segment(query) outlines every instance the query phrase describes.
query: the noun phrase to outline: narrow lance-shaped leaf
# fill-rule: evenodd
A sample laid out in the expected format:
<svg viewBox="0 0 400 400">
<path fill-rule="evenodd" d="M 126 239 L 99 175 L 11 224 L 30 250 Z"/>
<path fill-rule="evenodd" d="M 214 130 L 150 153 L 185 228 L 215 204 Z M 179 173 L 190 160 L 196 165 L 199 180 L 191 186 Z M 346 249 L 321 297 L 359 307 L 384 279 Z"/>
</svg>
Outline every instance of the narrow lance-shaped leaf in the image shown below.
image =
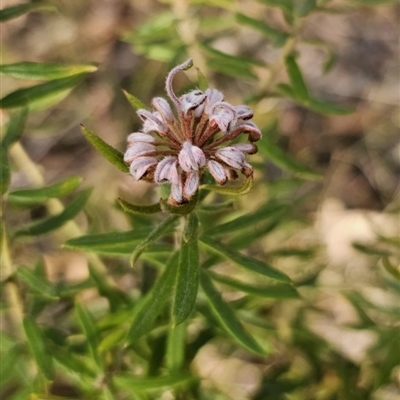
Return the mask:
<svg viewBox="0 0 400 400">
<path fill-rule="evenodd" d="M 185 348 L 186 328 L 187 330 L 186 324 L 182 323 L 177 326 L 171 328 L 168 333 L 167 345 L 166 360 L 166 366 L 171 373 L 175 373 L 181 370 L 184 364 L 185 352 Z"/>
<path fill-rule="evenodd" d="M 97 252 L 102 250 L 102 249 L 111 251 L 115 248 L 119 248 L 124 245 L 128 249 L 130 254 L 134 245 L 146 238 L 150 234 L 150 229 L 144 228 L 122 232 L 112 232 L 101 234 L 86 235 L 70 239 L 62 245 L 67 248 L 78 249 Z"/>
<path fill-rule="evenodd" d="M 305 100 L 309 99 L 309 94 L 308 89 L 304 80 L 302 74 L 293 54 L 287 56 L 285 60 L 286 67 L 289 77 L 291 83 L 291 87 L 294 89 L 296 96 L 300 99 Z"/>
<path fill-rule="evenodd" d="M 50 186 L 32 189 L 27 189 L 17 190 L 10 192 L 8 196 L 8 200 L 13 203 L 22 204 L 33 204 L 42 203 L 46 201 L 51 198 L 59 198 L 67 195 L 73 192 L 79 185 L 82 181 L 82 178 L 78 177 L 69 177 L 55 184 Z"/>
<path fill-rule="evenodd" d="M 270 160 L 274 164 L 285 170 L 291 171 L 291 172 L 300 177 L 313 180 L 322 179 L 322 175 L 310 169 L 303 165 L 293 158 L 287 154 L 281 149 L 270 139 L 265 134 L 262 139 L 259 141 L 258 145 L 260 152 Z"/>
<path fill-rule="evenodd" d="M 179 257 L 179 252 L 175 252 L 170 258 L 162 275 L 157 281 L 151 290 L 137 305 L 134 310 L 134 315 L 132 319 L 132 325 L 127 336 L 127 342 L 132 343 L 151 330 L 156 319 L 163 309 L 171 294 L 175 280 Z"/>
<path fill-rule="evenodd" d="M 31 11 L 52 11 L 57 10 L 55 6 L 47 3 L 39 2 L 34 3 L 24 3 L 2 9 L 0 11 L 0 22 L 4 22 L 11 19 L 15 18 Z"/>
<path fill-rule="evenodd" d="M 146 105 L 139 99 L 133 95 L 128 92 L 124 90 L 122 90 L 122 91 L 127 99 L 131 105 L 135 110 L 143 109 L 147 109 Z"/>
<path fill-rule="evenodd" d="M 11 114 L 10 120 L 7 129 L 6 133 L 1 143 L 1 144 L 4 149 L 8 149 L 12 144 L 20 140 L 21 136 L 23 135 L 28 115 L 28 107 L 24 107 L 19 110 Z"/>
<path fill-rule="evenodd" d="M 175 388 L 179 386 L 188 384 L 193 381 L 193 377 L 187 374 L 157 377 L 139 378 L 132 377 L 132 374 L 125 374 L 123 375 L 116 375 L 113 379 L 114 383 L 118 386 L 130 391 L 134 392 L 153 392 L 159 390 L 164 390 L 171 389 Z"/>
<path fill-rule="evenodd" d="M 170 204 L 169 204 L 167 199 L 160 199 L 160 205 L 162 210 L 168 212 L 173 215 L 182 216 L 190 214 L 196 207 L 197 204 L 199 199 L 199 192 L 197 191 L 193 197 L 188 203 L 184 203 L 183 205 L 174 206 Z"/>
<path fill-rule="evenodd" d="M 67 222 L 72 219 L 82 210 L 86 203 L 91 193 L 91 189 L 87 189 L 89 190 L 82 191 L 74 201 L 70 204 L 60 213 L 51 217 L 45 219 L 38 222 L 35 222 L 20 229 L 15 232 L 15 236 L 31 235 L 39 235 L 47 233 L 51 231 L 59 228 Z"/>
<path fill-rule="evenodd" d="M 9 163 L 9 160 L 7 152 L 4 148 L 0 147 L 0 193 L 3 194 L 7 191 L 10 184 L 11 175 Z"/>
<path fill-rule="evenodd" d="M 200 284 L 207 298 L 209 305 L 214 316 L 218 321 L 226 332 L 236 341 L 254 353 L 263 355 L 266 353 L 262 348 L 249 333 L 245 330 L 233 311 L 227 303 L 223 301 L 220 294 L 213 285 L 211 280 L 205 271 L 201 271 L 200 276 Z"/>
<path fill-rule="evenodd" d="M 22 107 L 46 100 L 46 98 L 51 98 L 55 95 L 66 91 L 67 90 L 71 89 L 84 79 L 87 74 L 79 74 L 55 80 L 54 80 L 26 88 L 19 89 L 7 95 L 0 100 L 0 108 L 11 108 Z"/>
<path fill-rule="evenodd" d="M 145 251 L 147 247 L 149 247 L 152 243 L 163 235 L 174 225 L 178 218 L 177 216 L 170 216 L 159 225 L 151 231 L 151 233 L 147 236 L 145 240 L 140 243 L 135 249 L 131 257 L 131 264 L 133 265 L 143 251 Z"/>
<path fill-rule="evenodd" d="M 98 366 L 101 366 L 101 360 L 98 353 L 98 347 L 99 343 L 98 334 L 92 315 L 79 303 L 75 303 L 75 311 L 79 322 L 86 336 L 91 353 L 93 358 Z"/>
<path fill-rule="evenodd" d="M 54 286 L 44 279 L 36 274 L 31 269 L 24 266 L 19 266 L 16 270 L 17 275 L 19 279 L 23 281 L 31 290 L 41 296 L 46 297 L 50 299 L 57 299 L 58 297 Z"/>
<path fill-rule="evenodd" d="M 260 260 L 244 255 L 231 248 L 208 237 L 201 236 L 200 240 L 205 246 L 213 252 L 226 258 L 230 260 L 240 267 L 241 267 L 268 277 L 272 279 L 278 280 L 287 283 L 291 282 L 290 278 L 282 272 L 270 266 L 264 262 Z"/>
<path fill-rule="evenodd" d="M 161 211 L 161 207 L 159 203 L 157 203 L 147 206 L 139 205 L 135 205 L 130 203 L 126 201 L 121 198 L 118 198 L 118 202 L 121 206 L 123 210 L 129 213 L 134 214 L 153 214 Z"/>
<path fill-rule="evenodd" d="M 2 74 L 21 79 L 38 80 L 50 80 L 63 78 L 78 74 L 95 72 L 98 69 L 96 65 L 92 64 L 70 65 L 47 63 L 22 62 L 18 63 L 0 65 L 0 74 Z"/>
<path fill-rule="evenodd" d="M 173 324 L 177 325 L 183 322 L 190 314 L 194 307 L 197 295 L 199 280 L 199 269 L 198 232 L 198 220 L 196 215 L 192 212 L 189 216 L 182 238 L 178 268 L 176 282 L 175 293 L 172 311 L 173 320 Z"/>
<path fill-rule="evenodd" d="M 382 260 L 383 265 L 386 271 L 393 276 L 396 280 L 400 281 L 400 270 L 391 264 L 388 258 L 386 257 L 385 256 Z"/>
<path fill-rule="evenodd" d="M 26 316 L 23 321 L 23 325 L 28 343 L 31 352 L 39 368 L 45 377 L 49 380 L 53 380 L 55 375 L 54 370 L 53 362 L 52 358 L 48 352 L 44 340 L 43 333 L 34 320 L 30 316 Z"/>
<path fill-rule="evenodd" d="M 289 37 L 289 34 L 286 33 L 273 28 L 264 22 L 247 16 L 241 13 L 236 13 L 235 18 L 238 23 L 249 27 L 257 30 L 267 37 L 271 41 L 274 46 L 280 47 L 284 45 Z"/>
<path fill-rule="evenodd" d="M 109 161 L 123 172 L 129 172 L 129 168 L 124 161 L 124 157 L 122 153 L 108 144 L 95 134 L 81 125 L 82 132 L 89 143 L 102 155 Z"/>
<path fill-rule="evenodd" d="M 242 195 L 246 194 L 250 192 L 253 186 L 253 177 L 246 178 L 246 179 L 242 186 L 222 186 L 206 184 L 202 185 L 201 188 L 202 189 L 213 191 L 217 193 L 229 195 Z"/>
<path fill-rule="evenodd" d="M 215 273 L 209 270 L 209 274 L 211 278 L 223 284 L 231 287 L 238 290 L 251 295 L 266 298 L 283 299 L 300 298 L 299 294 L 295 288 L 291 285 L 287 284 L 281 284 L 266 286 L 256 286 L 238 281 L 238 280 L 226 277 Z"/>
<path fill-rule="evenodd" d="M 288 209 L 288 205 L 282 202 L 270 201 L 255 212 L 238 217 L 232 220 L 222 224 L 214 226 L 205 231 L 207 235 L 223 235 L 227 233 L 235 232 L 247 228 L 252 227 L 256 224 L 261 222 L 271 217 L 274 217 Z"/>
</svg>

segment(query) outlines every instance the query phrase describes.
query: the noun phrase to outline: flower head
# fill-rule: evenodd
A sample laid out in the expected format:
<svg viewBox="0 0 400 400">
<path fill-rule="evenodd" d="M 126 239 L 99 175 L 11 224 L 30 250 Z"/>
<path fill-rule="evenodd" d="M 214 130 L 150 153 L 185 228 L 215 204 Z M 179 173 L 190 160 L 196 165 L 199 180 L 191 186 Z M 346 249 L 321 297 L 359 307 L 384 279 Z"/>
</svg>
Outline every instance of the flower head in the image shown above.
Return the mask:
<svg viewBox="0 0 400 400">
<path fill-rule="evenodd" d="M 175 112 L 168 101 L 158 96 L 152 100 L 153 111 L 140 109 L 136 112 L 143 122 L 141 131 L 128 135 L 128 145 L 123 159 L 130 167 L 130 172 L 136 180 L 144 179 L 158 184 L 171 183 L 171 192 L 168 203 L 178 205 L 190 201 L 198 190 L 201 176 L 206 169 L 220 186 L 227 182 L 237 178 L 239 171 L 247 177 L 251 177 L 253 173 L 252 167 L 246 160 L 246 155 L 257 153 L 257 148 L 254 142 L 260 139 L 261 133 L 257 126 L 249 120 L 254 116 L 252 110 L 246 105 L 234 106 L 225 101 L 222 92 L 209 87 L 205 92 L 197 89 L 178 97 L 173 90 L 173 79 L 176 74 L 191 67 L 191 59 L 175 67 L 168 75 L 166 82 L 166 91 L 175 108 Z M 247 134 L 248 142 L 232 143 L 240 134 Z"/>
</svg>

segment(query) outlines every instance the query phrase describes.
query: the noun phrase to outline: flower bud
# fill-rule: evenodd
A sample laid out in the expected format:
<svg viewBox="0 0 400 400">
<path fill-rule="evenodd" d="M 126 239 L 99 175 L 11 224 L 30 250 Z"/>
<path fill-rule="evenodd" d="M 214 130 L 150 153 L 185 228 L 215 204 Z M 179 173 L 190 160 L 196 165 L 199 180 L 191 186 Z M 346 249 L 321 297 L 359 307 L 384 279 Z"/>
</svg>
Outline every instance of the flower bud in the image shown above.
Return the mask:
<svg viewBox="0 0 400 400">
<path fill-rule="evenodd" d="M 215 154 L 215 156 L 224 162 L 229 166 L 238 169 L 242 168 L 243 164 L 245 161 L 244 154 L 239 150 L 233 147 L 226 147 L 224 148 L 218 149 Z"/>
<path fill-rule="evenodd" d="M 181 104 L 181 111 L 186 115 L 190 110 L 194 110 L 202 104 L 206 100 L 206 96 L 202 91 L 198 90 L 194 90 L 184 95 L 179 99 Z"/>
<path fill-rule="evenodd" d="M 203 151 L 197 146 L 193 146 L 189 141 L 184 142 L 181 150 L 178 156 L 180 166 L 184 171 L 188 172 L 192 170 L 197 171 L 199 167 L 203 167 L 206 163 L 206 159 Z"/>
<path fill-rule="evenodd" d="M 181 177 L 180 178 L 176 184 L 172 184 L 171 187 L 170 199 L 177 204 L 181 204 L 183 201 L 183 187 Z"/>
<path fill-rule="evenodd" d="M 140 132 L 134 132 L 129 135 L 127 139 L 128 143 L 128 146 L 135 143 L 139 142 L 152 143 L 155 141 L 154 137 L 146 133 Z"/>
<path fill-rule="evenodd" d="M 172 156 L 168 156 L 159 162 L 156 168 L 154 176 L 154 181 L 157 183 L 163 183 L 170 182 L 174 184 L 178 184 L 179 178 L 177 167 L 177 158 Z"/>
<path fill-rule="evenodd" d="M 254 115 L 252 110 L 246 105 L 237 105 L 239 106 L 235 106 L 235 109 L 237 116 L 238 119 L 247 120 L 252 118 L 253 116 Z"/>
<path fill-rule="evenodd" d="M 218 162 L 214 160 L 209 160 L 207 163 L 207 167 L 210 173 L 218 184 L 223 186 L 226 182 L 228 178 L 225 170 L 223 166 Z"/>
<path fill-rule="evenodd" d="M 151 166 L 157 164 L 158 160 L 154 157 L 145 156 L 141 157 L 138 157 L 133 160 L 130 166 L 130 172 L 132 175 L 136 180 L 140 180 L 142 177 L 147 171 Z"/>
<path fill-rule="evenodd" d="M 223 132 L 228 132 L 231 125 L 233 123 L 236 121 L 236 113 L 233 107 L 229 104 L 225 102 L 216 103 L 212 109 L 212 115 L 210 119 L 210 123 L 218 124 L 219 129 Z"/>
<path fill-rule="evenodd" d="M 174 120 L 174 116 L 170 105 L 164 98 L 160 97 L 157 97 L 152 99 L 152 104 L 155 109 L 159 112 L 164 120 L 168 123 L 173 121 Z"/>
<path fill-rule="evenodd" d="M 161 133 L 164 133 L 168 131 L 168 128 L 165 123 L 162 119 L 161 114 L 157 111 L 152 113 L 148 111 L 143 109 L 139 109 L 137 112 L 138 116 L 144 121 L 143 128 L 144 133 L 148 133 L 153 131 Z"/>
<path fill-rule="evenodd" d="M 153 145 L 149 143 L 138 142 L 129 146 L 124 155 L 124 161 L 129 164 L 130 163 L 136 158 L 139 156 L 143 156 L 156 151 L 156 147 Z"/>
<path fill-rule="evenodd" d="M 248 154 L 254 154 L 258 152 L 257 146 L 252 143 L 236 143 L 238 144 L 234 144 L 230 147 L 233 147 L 242 152 Z"/>
<path fill-rule="evenodd" d="M 190 200 L 196 192 L 198 190 L 199 184 L 199 175 L 197 171 L 192 171 L 187 173 L 186 178 L 186 179 L 183 190 L 183 196 L 184 196 L 186 200 Z"/>
<path fill-rule="evenodd" d="M 204 108 L 205 113 L 209 116 L 211 116 L 213 107 L 217 103 L 223 102 L 224 98 L 224 97 L 223 93 L 213 88 L 210 88 L 206 89 L 205 94 L 207 97 L 205 104 L 205 110 Z"/>
</svg>

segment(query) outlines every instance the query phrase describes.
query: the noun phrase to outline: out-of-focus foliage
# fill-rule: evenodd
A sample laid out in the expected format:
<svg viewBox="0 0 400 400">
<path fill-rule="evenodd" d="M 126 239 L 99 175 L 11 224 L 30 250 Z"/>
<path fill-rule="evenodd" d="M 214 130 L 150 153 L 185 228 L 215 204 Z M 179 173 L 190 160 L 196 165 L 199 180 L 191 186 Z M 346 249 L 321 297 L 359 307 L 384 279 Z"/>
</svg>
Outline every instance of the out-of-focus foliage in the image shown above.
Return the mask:
<svg viewBox="0 0 400 400">
<path fill-rule="evenodd" d="M 400 11 L 392 0 L 245 0 L 166 0 L 158 2 L 112 1 L 82 1 L 6 3 L 0 13 L 4 35 L 1 100 L 2 123 L 0 184 L 2 190 L 1 269 L 0 397 L 6 399 L 85 399 L 316 400 L 351 399 L 394 400 L 400 393 L 400 336 L 399 207 L 395 200 L 400 168 L 396 89 L 396 27 L 392 20 Z M 122 153 L 126 135 L 140 126 L 132 108 L 145 108 L 149 99 L 162 93 L 166 70 L 190 56 L 199 71 L 178 82 L 180 92 L 197 85 L 203 90 L 209 86 L 224 89 L 226 97 L 251 105 L 264 136 L 258 143 L 254 177 L 234 186 L 219 187 L 204 179 L 199 194 L 185 206 L 173 207 L 165 201 L 164 185 L 159 195 L 148 184 L 131 180 Z M 104 157 L 95 159 L 93 148 Z"/>
</svg>

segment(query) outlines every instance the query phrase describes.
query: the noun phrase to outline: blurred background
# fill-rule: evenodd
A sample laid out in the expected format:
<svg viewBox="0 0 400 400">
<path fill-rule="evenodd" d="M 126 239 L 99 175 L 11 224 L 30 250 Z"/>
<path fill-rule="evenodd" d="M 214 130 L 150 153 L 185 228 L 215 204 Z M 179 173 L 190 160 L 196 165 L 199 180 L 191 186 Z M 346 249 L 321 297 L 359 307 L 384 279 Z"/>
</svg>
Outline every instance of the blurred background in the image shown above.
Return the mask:
<svg viewBox="0 0 400 400">
<path fill-rule="evenodd" d="M 400 282 L 394 278 L 399 271 L 400 98 L 399 20 L 400 6 L 397 2 L 361 1 L 299 1 L 296 20 L 291 22 L 284 7 L 272 1 L 186 0 L 143 1 L 129 0 L 53 0 L 56 11 L 28 13 L 1 25 L 1 64 L 25 61 L 68 63 L 98 63 L 98 71 L 88 77 L 63 100 L 51 107 L 31 114 L 22 143 L 32 160 L 39 165 L 47 185 L 72 175 L 82 176 L 85 185 L 95 187 L 87 208 L 88 217 L 78 219 L 79 224 L 90 233 L 129 229 L 129 223 L 113 205 L 118 195 L 140 204 L 158 198 L 151 184 L 138 182 L 114 168 L 96 153 L 86 141 L 79 128 L 83 124 L 113 146 L 124 152 L 127 134 L 139 130 L 141 122 L 120 89 L 125 89 L 148 105 L 153 96 L 164 96 L 164 77 L 173 66 L 191 56 L 211 86 L 223 91 L 227 100 L 233 104 L 248 103 L 255 112 L 254 120 L 264 133 L 255 159 L 256 171 L 254 192 L 235 200 L 234 217 L 253 212 L 270 200 L 290 205 L 287 214 L 276 216 L 276 224 L 265 236 L 250 247 L 249 254 L 265 259 L 297 280 L 302 299 L 283 301 L 259 299 L 256 304 L 271 327 L 265 332 L 275 351 L 264 361 L 226 350 L 217 340 L 204 345 L 192 365 L 210 392 L 210 399 L 350 399 L 396 400 L 400 395 Z M 33 242 L 19 243 L 13 251 L 15 263 L 24 264 L 37 254 L 43 255 L 49 280 L 79 282 L 89 275 L 83 253 L 60 249 L 63 238 L 44 237 Z M 282 56 L 294 50 L 310 94 L 324 102 L 354 109 L 352 113 L 344 115 L 331 109 L 319 111 L 285 96 L 277 84 L 289 82 Z M 17 225 L 43 215 L 44 210 L 38 207 L 28 212 L 7 209 L 4 216 L 10 225 Z M 197 84 L 194 70 L 176 77 L 176 90 L 182 93 Z M 1 76 L 1 96 L 33 83 Z M 29 176 L 15 167 L 12 177 L 11 189 L 30 187 Z M 101 308 L 97 292 L 88 290 L 79 294 L 82 300 Z M 246 17 L 263 21 L 271 30 L 255 29 Z M 121 261 L 110 258 L 105 261 L 111 273 Z M 226 291 L 224 297 L 240 301 L 240 293 Z M 2 126 L 8 121 L 9 109 L 0 111 Z M 121 285 L 128 289 L 136 284 L 121 277 Z M 2 9 L 20 1 L 2 0 Z M 230 273 L 229 266 L 222 266 L 220 271 Z"/>
</svg>

